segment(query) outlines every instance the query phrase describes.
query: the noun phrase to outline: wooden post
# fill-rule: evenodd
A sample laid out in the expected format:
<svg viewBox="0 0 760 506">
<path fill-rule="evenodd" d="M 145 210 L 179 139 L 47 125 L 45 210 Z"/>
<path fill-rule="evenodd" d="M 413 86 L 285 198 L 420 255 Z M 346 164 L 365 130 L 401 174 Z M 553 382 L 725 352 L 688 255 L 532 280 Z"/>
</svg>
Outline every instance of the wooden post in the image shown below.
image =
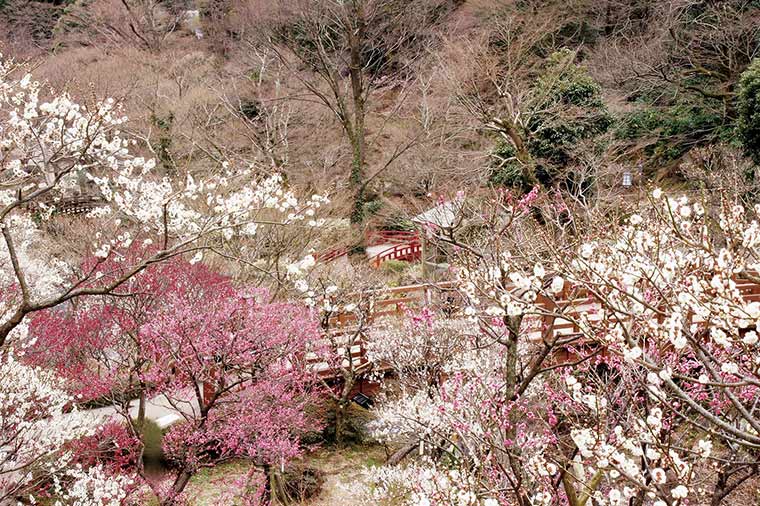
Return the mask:
<svg viewBox="0 0 760 506">
<path fill-rule="evenodd" d="M 427 280 L 427 273 L 426 250 L 426 234 L 424 234 L 424 230 L 422 230 L 419 235 L 420 235 L 420 249 L 421 247 L 420 255 L 422 266 L 421 273 L 423 280 Z"/>
</svg>

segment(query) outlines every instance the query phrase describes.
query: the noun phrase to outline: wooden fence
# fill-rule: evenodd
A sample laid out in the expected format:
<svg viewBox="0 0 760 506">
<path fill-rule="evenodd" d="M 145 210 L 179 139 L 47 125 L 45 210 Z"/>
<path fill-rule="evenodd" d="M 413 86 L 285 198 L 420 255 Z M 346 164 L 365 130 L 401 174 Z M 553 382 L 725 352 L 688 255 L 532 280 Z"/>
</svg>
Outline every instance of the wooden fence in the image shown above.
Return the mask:
<svg viewBox="0 0 760 506">
<path fill-rule="evenodd" d="M 362 305 L 364 330 L 369 330 L 377 319 L 391 317 L 403 317 L 407 311 L 428 307 L 440 312 L 453 314 L 461 304 L 454 282 L 435 284 L 420 284 L 376 290 L 354 294 L 354 299 L 358 305 Z M 344 338 L 346 342 L 358 331 L 358 315 L 354 312 L 341 312 L 329 318 L 328 326 L 331 338 L 338 343 Z M 358 335 L 351 343 L 350 358 L 355 367 L 366 364 L 367 360 L 364 336 Z M 308 364 L 324 377 L 335 375 L 335 372 L 330 370 L 330 365 L 314 353 L 307 356 Z"/>
<path fill-rule="evenodd" d="M 403 317 L 407 311 L 426 307 L 450 317 L 458 314 L 464 304 L 453 282 L 422 284 L 398 287 L 356 294 L 357 303 L 365 303 L 366 325 L 369 329 L 377 319 L 388 317 Z M 583 334 L 578 324 L 582 314 L 590 326 L 604 318 L 601 303 L 584 292 L 574 292 L 571 299 L 566 291 L 563 297 L 553 300 L 538 298 L 538 305 L 548 314 L 544 316 L 530 315 L 522 321 L 522 330 L 527 340 L 537 342 L 545 338 L 570 338 Z M 569 362 L 577 359 L 579 350 L 594 351 L 600 345 L 587 339 L 577 339 L 569 346 L 559 346 L 554 352 L 554 362 Z M 339 313 L 329 319 L 329 327 L 336 335 L 355 333 L 357 318 L 355 313 Z M 737 287 L 746 302 L 760 302 L 760 284 L 746 279 L 736 279 Z M 358 338 L 351 349 L 351 360 L 357 365 L 367 363 L 364 339 Z M 324 375 L 330 375 L 329 367 L 315 356 L 309 362 Z M 690 315 L 690 323 L 700 323 L 704 321 L 697 315 Z M 555 316 L 551 313 L 561 313 L 565 316 Z"/>
</svg>

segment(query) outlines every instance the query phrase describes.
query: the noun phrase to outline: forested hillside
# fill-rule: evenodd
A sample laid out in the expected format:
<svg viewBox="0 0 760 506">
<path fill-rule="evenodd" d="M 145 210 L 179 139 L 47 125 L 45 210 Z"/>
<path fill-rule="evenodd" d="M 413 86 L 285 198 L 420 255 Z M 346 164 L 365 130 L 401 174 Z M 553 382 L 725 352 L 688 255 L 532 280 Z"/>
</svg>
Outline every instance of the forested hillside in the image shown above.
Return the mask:
<svg viewBox="0 0 760 506">
<path fill-rule="evenodd" d="M 466 0 L 377 1 L 351 7 L 321 1 L 273 2 L 262 0 L 61 0 L 49 1 L 4 0 L 1 12 L 5 51 L 31 61 L 41 79 L 86 98 L 81 85 L 92 83 L 92 92 L 122 99 L 130 120 L 129 129 L 141 138 L 142 149 L 155 155 L 168 175 L 199 171 L 213 161 L 226 158 L 252 164 L 257 172 L 283 172 L 292 183 L 314 190 L 337 189 L 346 215 L 358 222 L 375 218 L 390 227 L 430 192 L 465 184 L 507 186 L 527 191 L 535 185 L 566 188 L 581 199 L 594 199 L 621 185 L 623 171 L 678 185 L 712 185 L 715 171 L 735 172 L 741 184 L 754 185 L 754 166 L 743 156 L 758 157 L 758 135 L 747 122 L 755 112 L 753 85 L 760 77 L 749 68 L 759 46 L 760 5 L 750 0 L 622 0 L 516 1 Z"/>
</svg>

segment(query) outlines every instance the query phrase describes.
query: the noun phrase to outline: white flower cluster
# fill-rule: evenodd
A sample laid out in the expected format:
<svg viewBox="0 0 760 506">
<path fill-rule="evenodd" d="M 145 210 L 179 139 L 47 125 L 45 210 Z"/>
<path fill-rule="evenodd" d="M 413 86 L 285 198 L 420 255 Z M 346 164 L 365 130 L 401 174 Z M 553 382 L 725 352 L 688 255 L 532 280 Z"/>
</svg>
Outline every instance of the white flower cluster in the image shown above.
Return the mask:
<svg viewBox="0 0 760 506">
<path fill-rule="evenodd" d="M 596 428 L 573 429 L 571 436 L 580 453 L 573 471 L 579 481 L 588 480 L 590 476 L 600 473 L 613 485 L 605 498 L 600 492 L 594 496 L 599 505 L 621 506 L 641 490 L 646 491 L 647 497 L 659 504 L 665 494 L 671 496 L 664 498 L 683 499 L 689 495 L 695 478 L 695 460 L 688 455 L 684 455 L 660 441 L 657 436 L 662 430 L 662 410 L 654 407 L 645 419 L 636 419 L 632 427 L 625 429 L 619 425 L 614 427 L 610 438 Z M 698 461 L 708 458 L 712 450 L 712 443 L 708 440 L 698 440 L 695 453 Z M 658 466 L 649 466 L 655 461 Z"/>
<path fill-rule="evenodd" d="M 607 402 L 606 398 L 598 396 L 592 393 L 583 393 L 583 386 L 573 375 L 568 375 L 565 381 L 569 391 L 572 397 L 575 401 L 584 405 L 593 412 L 603 412 L 607 406 Z"/>
<path fill-rule="evenodd" d="M 31 218 L 23 215 L 11 216 L 7 221 L 9 227 L 13 230 L 15 237 L 14 247 L 20 264 L 24 266 L 26 282 L 32 298 L 37 299 L 42 299 L 50 297 L 61 292 L 66 283 L 66 277 L 70 271 L 69 266 L 59 258 L 48 254 L 50 241 L 35 225 Z M 2 261 L 0 265 L 0 286 L 6 288 L 12 286 L 16 281 L 14 274 L 9 263 Z M 0 258 L 9 259 L 7 243 L 0 241 Z M 0 311 L 4 313 L 13 309 L 6 301 L 0 307 Z"/>
<path fill-rule="evenodd" d="M 396 467 L 385 466 L 371 469 L 365 472 L 364 482 L 371 484 L 371 498 L 378 503 L 384 500 L 396 500 L 395 504 L 407 506 L 499 506 L 499 502 L 491 497 L 480 497 L 477 492 L 476 480 L 468 473 L 461 470 L 443 468 L 428 460 L 424 459 L 422 463 Z"/>
<path fill-rule="evenodd" d="M 368 424 L 368 431 L 375 440 L 384 443 L 405 443 L 411 440 L 428 437 L 432 434 L 448 430 L 449 419 L 443 411 L 440 399 L 433 399 L 424 391 L 404 392 L 390 400 L 382 403 L 374 409 L 375 418 Z"/>
<path fill-rule="evenodd" d="M 127 495 L 127 488 L 133 484 L 133 480 L 127 476 L 107 474 L 101 466 L 93 466 L 86 470 L 76 465 L 74 468 L 65 470 L 65 481 L 61 481 L 58 476 L 54 476 L 54 490 L 60 499 L 55 501 L 54 506 L 122 506 Z"/>
<path fill-rule="evenodd" d="M 460 284 L 460 290 L 466 297 L 468 305 L 464 310 L 465 316 L 474 317 L 480 313 L 479 306 L 487 306 L 483 313 L 490 317 L 519 316 L 534 313 L 536 308 L 535 304 L 538 296 L 544 289 L 546 270 L 541 264 L 535 264 L 530 272 L 524 272 L 511 256 L 504 254 L 495 262 L 499 267 L 484 265 L 479 269 L 460 268 L 457 273 Z M 551 281 L 548 289 L 554 294 L 561 292 L 565 284 L 563 277 L 555 276 Z"/>
<path fill-rule="evenodd" d="M 534 506 L 562 503 L 571 492 L 556 486 L 557 474 L 564 471 L 581 502 L 602 506 L 622 506 L 641 496 L 646 506 L 707 503 L 719 468 L 744 462 L 758 444 L 756 406 L 760 364 L 760 308 L 758 282 L 760 267 L 760 211 L 724 202 L 716 224 L 704 206 L 685 197 L 669 198 L 655 190 L 652 205 L 631 216 L 625 225 L 596 229 L 577 247 L 533 254 L 500 239 L 473 253 L 463 250 L 457 270 L 459 286 L 468 303 L 465 315 L 479 322 L 490 339 L 462 340 L 462 348 L 444 363 L 442 380 L 425 390 L 407 379 L 435 364 L 448 349 L 445 331 L 431 331 L 440 340 L 429 339 L 424 328 L 411 332 L 403 326 L 388 334 L 389 342 L 370 347 L 378 361 L 394 364 L 405 391 L 380 403 L 372 427 L 377 439 L 397 445 L 420 442 L 420 455 L 434 456 L 426 447 L 437 447 L 453 458 L 439 460 L 436 465 L 466 460 L 478 487 L 462 486 L 482 501 L 481 491 L 524 494 Z M 383 480 L 407 491 L 408 504 L 440 504 L 422 482 L 436 482 L 449 468 L 416 470 L 422 478 L 410 480 L 403 470 Z M 535 363 L 541 370 L 513 403 L 502 399 L 504 384 L 515 369 L 521 378 L 529 377 Z M 565 452 L 554 452 L 558 419 L 569 431 L 579 454 L 568 461 Z M 563 368 L 561 361 L 590 352 L 588 358 Z M 519 323 L 520 328 L 503 338 L 504 327 Z M 497 348 L 498 362 L 482 351 Z M 509 465 L 497 460 L 498 455 L 509 455 Z M 516 468 L 519 477 L 504 476 Z M 520 491 L 509 489 L 518 480 Z M 737 447 L 735 455 L 722 450 Z"/>
<path fill-rule="evenodd" d="M 481 332 L 476 324 L 468 319 L 446 319 L 432 316 L 424 309 L 423 316 L 431 316 L 429 320 L 415 320 L 410 316 L 400 321 L 396 318 L 387 318 L 375 321 L 369 330 L 365 346 L 367 359 L 380 368 L 390 368 L 401 382 L 413 388 L 427 389 L 431 381 L 443 372 L 447 374 L 470 369 L 487 367 L 484 361 L 486 353 L 472 353 L 472 339 Z"/>
<path fill-rule="evenodd" d="M 170 237 L 174 244 L 187 244 L 207 234 L 221 234 L 228 240 L 234 236 L 249 237 L 257 233 L 260 223 L 320 225 L 314 214 L 328 199 L 316 194 L 302 203 L 285 187 L 281 176 L 275 175 L 262 179 L 248 176 L 248 171 L 231 168 L 227 163 L 198 179 L 188 175 L 184 181 L 175 181 L 155 174 L 156 161 L 133 155 L 128 147 L 135 142 L 121 131 L 125 118 L 118 103 L 109 98 L 86 106 L 77 103 L 66 93 L 51 93 L 27 75 L 14 80 L 14 63 L 0 59 L 0 142 L 3 154 L 0 181 L 0 213 L 3 217 L 2 225 L 15 237 L 28 235 L 38 227 L 25 216 L 32 210 L 37 220 L 50 218 L 56 206 L 82 191 L 86 197 L 100 198 L 103 202 L 88 213 L 86 217 L 109 225 L 93 239 L 92 252 L 103 259 L 121 247 L 128 247 L 137 235 Z M 48 266 L 56 262 L 52 254 L 49 259 L 39 259 L 32 264 Z M 52 249 L 36 243 L 37 251 Z"/>
<path fill-rule="evenodd" d="M 70 409 L 73 399 L 62 390 L 60 380 L 52 373 L 20 364 L 9 356 L 0 365 L 0 434 L 12 435 L 10 441 L 0 437 L 0 501 L 34 486 L 41 477 L 47 477 L 63 491 L 61 483 L 69 483 L 72 479 L 81 486 L 68 489 L 69 498 L 84 498 L 84 489 L 117 499 L 124 496 L 122 489 L 128 478 L 115 479 L 106 476 L 98 469 L 85 471 L 69 467 L 73 456 L 62 449 L 66 442 L 93 434 L 102 421 L 96 416 Z M 73 502 L 73 504 L 102 504 L 90 502 Z M 118 503 L 103 503 L 103 506 Z"/>
</svg>

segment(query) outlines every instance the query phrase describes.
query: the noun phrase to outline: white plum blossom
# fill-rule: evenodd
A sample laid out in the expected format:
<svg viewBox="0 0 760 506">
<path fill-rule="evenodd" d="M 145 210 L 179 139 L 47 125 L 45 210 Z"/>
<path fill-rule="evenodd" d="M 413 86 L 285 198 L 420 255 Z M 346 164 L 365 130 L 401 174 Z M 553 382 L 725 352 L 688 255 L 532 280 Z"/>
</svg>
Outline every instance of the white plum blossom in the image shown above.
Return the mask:
<svg viewBox="0 0 760 506">
<path fill-rule="evenodd" d="M 738 365 L 732 362 L 726 362 L 728 363 L 724 363 L 721 367 L 721 371 L 728 374 L 734 374 L 732 375 L 738 374 L 739 370 Z"/>
<path fill-rule="evenodd" d="M 701 457 L 705 458 L 709 457 L 712 451 L 713 446 L 711 440 L 704 440 L 700 439 L 698 442 L 698 451 Z"/>
<path fill-rule="evenodd" d="M 678 499 L 682 499 L 687 497 L 689 491 L 687 487 L 683 485 L 678 485 L 672 490 L 671 494 L 673 498 Z"/>
<path fill-rule="evenodd" d="M 127 476 L 109 474 L 104 471 L 101 466 L 93 466 L 86 470 L 76 467 L 67 470 L 65 474 L 67 479 L 65 487 L 56 482 L 56 491 L 61 499 L 56 501 L 54 506 L 121 506 L 127 496 L 127 489 L 134 481 Z"/>
<path fill-rule="evenodd" d="M 559 276 L 555 276 L 552 280 L 552 282 L 550 288 L 552 293 L 557 294 L 561 293 L 564 287 L 565 283 L 565 282 L 563 278 Z"/>
<path fill-rule="evenodd" d="M 190 265 L 195 264 L 199 262 L 203 259 L 203 252 L 201 251 L 197 251 L 189 261 Z"/>
<path fill-rule="evenodd" d="M 118 102 L 109 98 L 78 104 L 69 94 L 51 91 L 24 72 L 26 68 L 0 57 L 0 228 L 3 232 L 0 242 L 0 450 L 0 505 L 36 486 L 44 477 L 67 485 L 57 491 L 61 504 L 113 506 L 122 502 L 127 477 L 108 477 L 100 468 L 80 469 L 71 467 L 71 455 L 62 450 L 66 442 L 92 433 L 102 421 L 70 408 L 74 400 L 65 395 L 55 375 L 21 365 L 13 358 L 23 354 L 26 345 L 22 331 L 30 314 L 89 295 L 106 294 L 150 263 L 196 251 L 190 262 L 201 261 L 203 248 L 237 239 L 249 240 L 266 227 L 299 226 L 328 200 L 319 194 L 301 201 L 287 188 L 281 176 L 251 177 L 252 171 L 232 167 L 226 162 L 174 181 L 157 173 L 155 160 L 142 158 L 132 151 L 137 142 L 124 132 L 125 117 Z M 124 252 L 136 242 L 146 248 L 146 257 L 133 265 L 124 265 L 124 278 L 114 281 L 83 266 L 83 260 L 126 262 Z M 72 234 L 49 234 L 51 221 L 80 224 Z M 313 257 L 302 262 L 305 268 L 314 263 Z M 72 219 L 67 212 L 72 210 L 80 214 Z M 84 209 L 78 209 L 84 195 Z"/>
<path fill-rule="evenodd" d="M 25 292 L 27 302 L 22 312 L 30 311 L 38 305 L 53 306 L 58 298 L 74 298 L 90 280 L 72 276 L 78 265 L 62 265 L 61 258 L 70 252 L 57 250 L 66 247 L 105 259 L 130 246 L 136 236 L 160 245 L 154 260 L 192 250 L 200 239 L 216 235 L 228 241 L 235 237 L 249 238 L 260 231 L 262 223 L 296 226 L 328 200 L 317 194 L 301 202 L 285 186 L 282 176 L 276 174 L 263 178 L 249 177 L 248 171 L 235 169 L 225 162 L 201 175 L 188 174 L 183 180 L 174 181 L 155 173 L 156 162 L 131 153 L 133 140 L 123 132 L 124 116 L 118 103 L 111 98 L 84 104 L 76 103 L 68 94 L 52 92 L 26 74 L 17 79 L 13 77 L 25 69 L 0 57 L 0 148 L 3 168 L 0 187 L 0 212 L 4 234 L 0 246 L 3 268 L 0 277 L 3 287 L 18 283 Z M 80 192 L 93 200 L 92 209 L 82 215 L 97 231 L 87 244 L 61 244 L 46 236 L 40 223 L 57 217 Z M 9 328 L 2 328 L 0 343 L 4 341 Z M 4 309 L 11 314 L 20 307 L 16 305 Z"/>
<path fill-rule="evenodd" d="M 571 462 L 551 452 L 551 445 L 520 446 L 522 452 L 510 462 L 527 488 L 521 492 L 535 504 L 564 501 L 562 487 L 542 487 L 539 480 L 552 472 L 551 460 L 571 474 L 587 504 L 622 505 L 642 493 L 645 505 L 700 503 L 713 487 L 717 468 L 732 466 L 717 459 L 712 446 L 738 448 L 735 462 L 751 461 L 760 442 L 756 405 L 760 352 L 757 348 L 760 313 L 757 291 L 760 250 L 760 211 L 725 201 L 709 208 L 682 196 L 667 198 L 659 188 L 622 223 L 602 223 L 558 246 L 552 234 L 541 235 L 551 224 L 536 225 L 510 207 L 490 206 L 473 212 L 493 227 L 456 251 L 454 269 L 466 316 L 479 323 L 482 331 L 477 345 L 495 349 L 502 362 L 483 360 L 480 369 L 450 368 L 439 386 L 446 395 L 453 376 L 458 374 L 457 395 L 439 399 L 436 388 L 408 404 L 399 398 L 383 404 L 384 435 L 401 426 L 402 441 L 430 433 L 442 433 L 464 447 L 485 495 L 495 490 L 509 494 L 511 482 L 492 468 L 481 473 L 481 465 L 499 451 L 508 454 L 514 434 L 492 421 L 488 426 L 489 399 L 474 385 L 490 384 L 494 396 L 514 377 L 521 403 L 516 416 L 526 434 L 543 423 L 538 413 L 547 411 L 546 400 L 539 393 L 551 392 L 553 407 L 568 402 L 562 423 L 578 452 Z M 683 436 L 699 432 L 699 436 L 674 445 L 673 432 Z M 603 374 L 581 360 L 585 353 L 587 361 L 605 367 Z M 487 440 L 489 452 L 479 452 Z M 538 229 L 541 239 L 530 241 Z M 501 478 L 482 477 L 489 472 Z"/>
<path fill-rule="evenodd" d="M 0 441 L 0 503 L 34 485 L 41 476 L 48 476 L 55 480 L 74 477 L 76 485 L 66 491 L 67 497 L 80 500 L 72 504 L 90 505 L 90 492 L 94 490 L 96 494 L 107 493 L 113 496 L 114 505 L 125 496 L 123 489 L 128 483 L 130 477 L 110 478 L 97 469 L 86 471 L 70 468 L 71 454 L 62 450 L 65 442 L 93 434 L 103 420 L 85 412 L 67 410 L 73 399 L 63 391 L 61 382 L 50 372 L 20 364 L 10 356 L 0 363 L 0 434 L 13 435 L 12 440 Z"/>
</svg>

